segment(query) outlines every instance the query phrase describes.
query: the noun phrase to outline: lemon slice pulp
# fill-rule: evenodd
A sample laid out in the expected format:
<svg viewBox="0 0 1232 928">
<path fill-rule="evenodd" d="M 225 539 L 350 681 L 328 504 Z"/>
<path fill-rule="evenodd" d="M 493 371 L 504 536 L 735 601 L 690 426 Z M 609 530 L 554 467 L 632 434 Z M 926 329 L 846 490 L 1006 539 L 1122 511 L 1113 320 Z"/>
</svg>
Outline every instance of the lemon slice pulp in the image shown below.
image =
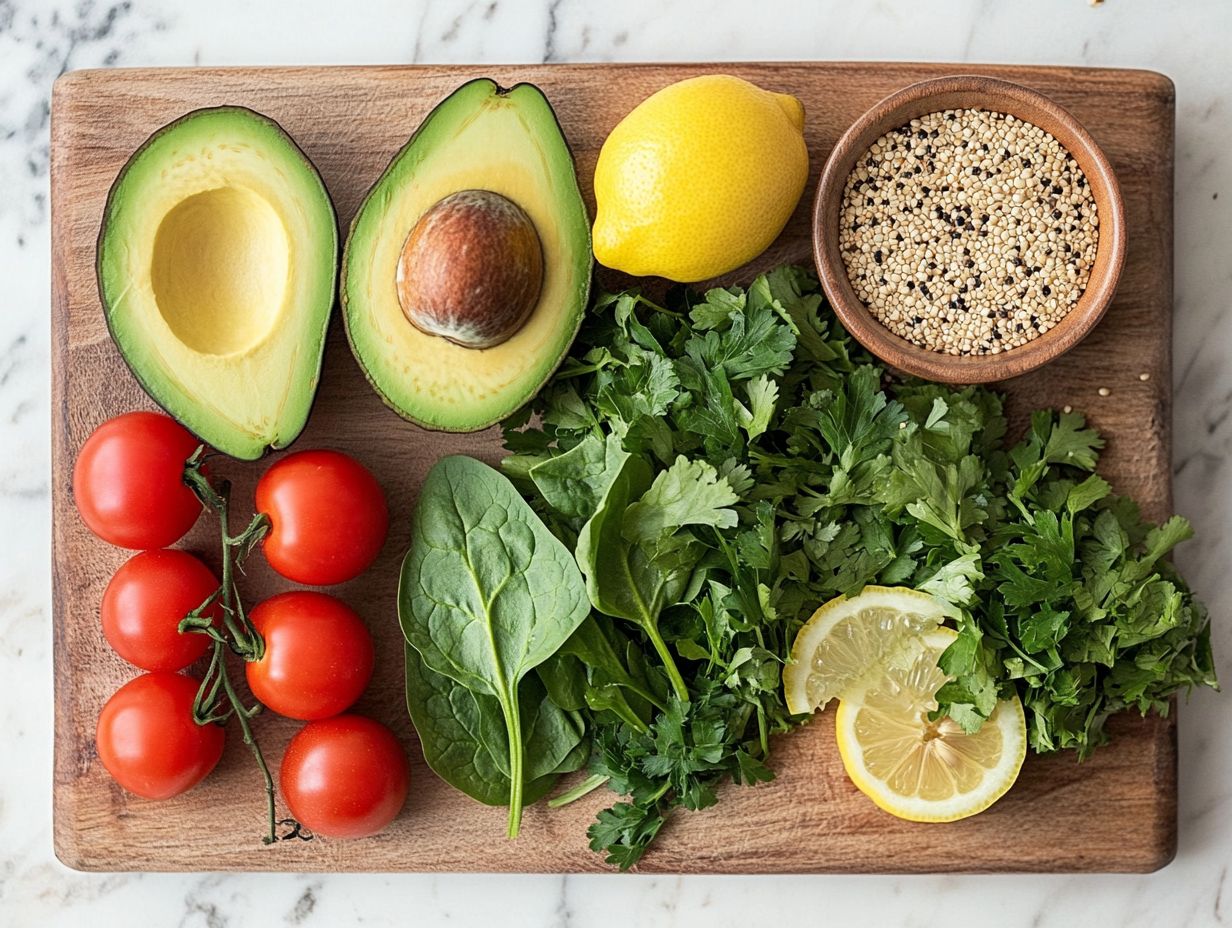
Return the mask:
<svg viewBox="0 0 1232 928">
<path fill-rule="evenodd" d="M 922 646 L 906 665 L 887 666 L 880 677 L 844 692 L 836 716 L 836 737 L 846 772 L 858 788 L 884 810 L 904 819 L 923 822 L 949 822 L 982 812 L 1006 793 L 1019 774 L 1026 748 L 1025 715 L 1018 697 L 1000 701 L 989 719 L 974 733 L 968 734 L 949 717 L 930 722 L 927 715 L 938 707 L 934 695 L 947 678 L 937 665 L 937 658 L 956 637 L 952 629 L 938 628 L 922 636 Z"/>
<path fill-rule="evenodd" d="M 790 663 L 784 668 L 783 679 L 787 708 L 794 714 L 808 713 L 824 707 L 832 698 L 844 696 L 847 691 L 879 677 L 885 667 L 907 663 L 918 653 L 921 636 L 936 628 L 944 616 L 941 604 L 929 594 L 902 587 L 867 586 L 855 597 L 838 597 L 820 607 L 798 633 L 792 648 Z"/>
</svg>

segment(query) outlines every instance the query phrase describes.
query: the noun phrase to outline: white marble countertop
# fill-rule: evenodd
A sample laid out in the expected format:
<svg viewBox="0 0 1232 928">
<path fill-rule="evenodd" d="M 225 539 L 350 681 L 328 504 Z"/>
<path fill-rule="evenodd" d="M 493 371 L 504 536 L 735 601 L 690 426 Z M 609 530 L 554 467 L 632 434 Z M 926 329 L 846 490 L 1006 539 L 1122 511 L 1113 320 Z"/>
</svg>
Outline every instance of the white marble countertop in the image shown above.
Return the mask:
<svg viewBox="0 0 1232 928">
<path fill-rule="evenodd" d="M 50 842 L 51 662 L 49 549 L 48 98 L 51 82 L 63 70 L 108 65 L 526 62 L 579 60 L 884 59 L 1140 66 L 1168 73 L 1177 85 L 1175 436 L 1176 505 L 1196 522 L 1199 540 L 1184 547 L 1177 558 L 1211 608 L 1222 676 L 1232 680 L 1232 465 L 1232 369 L 1229 312 L 1232 308 L 1232 92 L 1228 86 L 1227 46 L 1232 37 L 1232 5 L 1225 0 L 1111 0 L 1095 9 L 1084 0 L 986 3 L 975 0 L 770 0 L 634 0 L 601 4 L 572 0 L 350 0 L 300 0 L 290 3 L 213 0 L 209 3 L 0 0 L 0 285 L 6 295 L 0 317 L 0 524 L 9 526 L 0 542 L 0 921 L 4 925 L 130 925 L 172 925 L 223 928 L 251 925 L 441 924 L 531 926 L 760 924 L 768 917 L 814 924 L 1065 926 L 1074 925 L 1212 926 L 1232 919 L 1232 899 L 1224 885 L 1232 855 L 1232 737 L 1219 696 L 1203 691 L 1181 710 L 1180 850 L 1176 861 L 1155 876 L 1014 876 L 705 878 L 381 875 L 242 875 L 78 874 L 56 861 Z"/>
</svg>

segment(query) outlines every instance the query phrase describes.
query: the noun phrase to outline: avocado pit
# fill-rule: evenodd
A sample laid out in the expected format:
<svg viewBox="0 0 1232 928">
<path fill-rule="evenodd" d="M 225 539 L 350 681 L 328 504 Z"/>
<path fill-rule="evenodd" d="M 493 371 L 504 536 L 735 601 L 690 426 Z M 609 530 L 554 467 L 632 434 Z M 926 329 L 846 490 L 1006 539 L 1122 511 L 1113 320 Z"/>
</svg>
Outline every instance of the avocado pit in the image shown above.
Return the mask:
<svg viewBox="0 0 1232 928">
<path fill-rule="evenodd" d="M 543 285 L 544 267 L 542 245 L 532 220 L 516 203 L 490 190 L 467 189 L 445 196 L 424 213 L 406 238 L 397 264 L 396 287 L 401 309 L 409 322 L 427 335 L 438 336 L 466 348 L 483 349 L 502 344 L 523 327 L 539 300 Z"/>
</svg>

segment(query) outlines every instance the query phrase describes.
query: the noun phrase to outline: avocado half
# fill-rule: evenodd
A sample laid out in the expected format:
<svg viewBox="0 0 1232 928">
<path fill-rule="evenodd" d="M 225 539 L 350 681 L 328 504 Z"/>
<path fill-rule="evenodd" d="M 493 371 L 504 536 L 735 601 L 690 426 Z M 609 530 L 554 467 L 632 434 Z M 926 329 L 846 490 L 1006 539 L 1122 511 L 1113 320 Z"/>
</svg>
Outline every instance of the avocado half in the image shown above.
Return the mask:
<svg viewBox="0 0 1232 928">
<path fill-rule="evenodd" d="M 318 383 L 326 332 L 334 300 L 338 251 L 338 225 L 330 198 L 315 166 L 276 122 L 245 107 L 226 106 L 193 111 L 154 133 L 130 158 L 108 194 L 98 242 L 97 269 L 100 294 L 111 335 L 135 377 L 155 401 L 210 446 L 231 456 L 249 461 L 292 442 L 305 426 Z"/>
<path fill-rule="evenodd" d="M 341 300 L 347 336 L 360 366 L 385 403 L 408 420 L 436 430 L 465 432 L 482 429 L 513 413 L 534 396 L 555 370 L 575 338 L 587 305 L 593 265 L 588 214 L 578 186 L 573 159 L 552 107 L 537 86 L 521 83 L 506 91 L 487 78 L 466 83 L 439 104 L 395 157 L 364 199 L 352 224 L 343 254 Z M 413 326 L 403 312 L 396 283 L 403 246 L 422 216 L 445 198 L 463 191 L 489 191 L 509 200 L 529 216 L 541 243 L 543 275 L 539 296 L 523 325 L 508 339 L 490 348 L 466 347 Z"/>
</svg>

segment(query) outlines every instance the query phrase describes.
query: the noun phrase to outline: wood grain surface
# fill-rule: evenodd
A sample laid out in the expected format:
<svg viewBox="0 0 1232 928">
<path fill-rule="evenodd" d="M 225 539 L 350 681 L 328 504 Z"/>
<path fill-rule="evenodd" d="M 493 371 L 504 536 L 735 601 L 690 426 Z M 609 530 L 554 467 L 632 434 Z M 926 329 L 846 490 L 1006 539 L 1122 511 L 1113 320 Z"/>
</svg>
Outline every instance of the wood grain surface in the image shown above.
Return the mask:
<svg viewBox="0 0 1232 928">
<path fill-rule="evenodd" d="M 1166 77 L 1141 71 L 864 63 L 783 63 L 779 64 L 123 70 L 76 72 L 56 82 L 52 112 L 53 442 L 55 727 L 54 834 L 59 859 L 79 869 L 359 871 L 599 871 L 606 867 L 586 846 L 585 830 L 595 811 L 614 797 L 601 791 L 563 810 L 528 809 L 519 840 L 503 838 L 505 811 L 481 806 L 442 783 L 425 766 L 404 708 L 401 639 L 395 611 L 396 578 L 421 477 L 439 455 L 461 450 L 495 462 L 500 452 L 496 431 L 466 436 L 429 433 L 401 420 L 381 404 L 358 370 L 335 318 L 314 413 L 296 448 L 333 447 L 355 454 L 376 472 L 389 497 L 393 523 L 383 555 L 368 575 L 333 589 L 364 616 L 379 647 L 374 680 L 358 709 L 392 725 L 413 761 L 411 797 L 402 815 L 385 834 L 354 842 L 323 840 L 262 846 L 262 794 L 258 772 L 234 729 L 218 769 L 191 793 L 159 804 L 136 799 L 115 786 L 97 758 L 92 737 L 98 712 L 112 691 L 135 674 L 105 643 L 98 622 L 99 596 L 127 554 L 94 538 L 74 513 L 70 476 L 75 454 L 94 426 L 124 410 L 151 407 L 107 336 L 94 279 L 95 242 L 106 192 L 127 157 L 154 129 L 198 106 L 248 105 L 280 121 L 320 169 L 345 227 L 366 189 L 432 106 L 463 81 L 478 76 L 540 84 L 553 103 L 576 156 L 582 188 L 593 209 L 590 181 L 599 146 L 614 124 L 641 99 L 671 81 L 719 69 L 798 96 L 805 105 L 812 183 L 784 234 L 766 254 L 732 280 L 783 262 L 812 262 L 808 228 L 813 183 L 834 141 L 871 103 L 913 81 L 955 73 L 993 74 L 1041 90 L 1075 113 L 1106 152 L 1121 182 L 1130 248 L 1116 301 L 1092 336 L 1053 365 L 1005 384 L 1016 424 L 1034 407 L 1071 405 L 1086 412 L 1109 439 L 1102 470 L 1118 490 L 1135 495 L 1153 519 L 1170 513 L 1170 359 L 1174 90 Z M 834 743 L 832 718 L 826 715 L 774 744 L 775 782 L 753 788 L 725 787 L 715 808 L 676 815 L 640 870 L 698 873 L 780 872 L 1149 871 L 1170 861 L 1176 846 L 1176 745 L 1173 719 L 1114 718 L 1114 743 L 1080 766 L 1071 755 L 1029 759 L 1015 788 L 987 813 L 950 825 L 912 824 L 881 813 L 846 779 Z M 260 463 L 218 467 L 235 481 L 236 523 L 247 516 Z M 298 723 L 264 714 L 255 726 L 274 764 Z M 254 557 L 244 585 L 250 603 L 290 587 Z M 212 535 L 204 519 L 182 545 L 213 559 Z"/>
</svg>

